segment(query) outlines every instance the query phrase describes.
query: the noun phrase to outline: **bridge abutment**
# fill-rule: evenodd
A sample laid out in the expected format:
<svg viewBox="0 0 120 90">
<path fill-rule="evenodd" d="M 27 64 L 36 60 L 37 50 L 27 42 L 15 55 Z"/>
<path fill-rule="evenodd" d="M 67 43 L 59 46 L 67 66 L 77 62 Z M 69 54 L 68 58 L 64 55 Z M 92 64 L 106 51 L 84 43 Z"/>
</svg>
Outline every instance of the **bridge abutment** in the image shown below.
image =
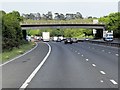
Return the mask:
<svg viewBox="0 0 120 90">
<path fill-rule="evenodd" d="M 22 31 L 22 32 L 24 40 L 26 40 L 26 37 L 27 33 L 25 29 L 23 30 Z"/>
<path fill-rule="evenodd" d="M 103 29 L 96 29 L 95 39 L 99 39 L 103 38 Z"/>
</svg>

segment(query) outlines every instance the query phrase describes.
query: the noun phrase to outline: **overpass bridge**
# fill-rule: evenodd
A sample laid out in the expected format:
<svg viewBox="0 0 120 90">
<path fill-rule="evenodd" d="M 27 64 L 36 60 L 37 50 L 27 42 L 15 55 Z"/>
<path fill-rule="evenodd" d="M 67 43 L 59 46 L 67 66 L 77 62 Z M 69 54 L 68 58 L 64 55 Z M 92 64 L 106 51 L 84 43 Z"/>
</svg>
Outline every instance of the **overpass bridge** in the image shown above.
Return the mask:
<svg viewBox="0 0 120 90">
<path fill-rule="evenodd" d="M 85 23 L 81 24 L 83 23 L 21 23 L 21 26 L 23 33 L 24 38 L 26 38 L 26 30 L 30 30 L 30 29 L 34 30 L 38 29 L 51 28 L 83 28 L 92 29 L 96 29 L 97 31 L 96 35 L 94 36 L 97 38 L 102 38 L 103 34 L 103 32 L 105 29 L 105 24 L 99 24 Z"/>
<path fill-rule="evenodd" d="M 41 24 L 43 23 L 37 24 L 32 23 L 34 24 L 26 24 L 22 23 L 24 24 L 21 23 L 21 26 L 22 30 L 27 29 L 25 30 L 32 29 L 36 29 L 49 28 L 83 28 L 96 29 L 101 29 L 105 30 L 105 24 L 91 24 L 89 23 L 87 24 L 83 23 L 85 24 L 77 23 L 45 23 Z"/>
</svg>

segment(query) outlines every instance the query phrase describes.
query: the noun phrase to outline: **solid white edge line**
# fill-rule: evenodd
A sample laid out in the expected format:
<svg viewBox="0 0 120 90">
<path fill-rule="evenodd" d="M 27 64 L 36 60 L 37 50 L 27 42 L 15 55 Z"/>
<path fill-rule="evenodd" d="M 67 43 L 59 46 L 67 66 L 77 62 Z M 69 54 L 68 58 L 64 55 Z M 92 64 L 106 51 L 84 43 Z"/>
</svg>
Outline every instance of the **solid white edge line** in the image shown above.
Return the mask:
<svg viewBox="0 0 120 90">
<path fill-rule="evenodd" d="M 104 71 L 100 71 L 100 73 L 105 75 L 106 73 Z"/>
<path fill-rule="evenodd" d="M 118 84 L 115 80 L 111 79 L 110 81 L 114 84 Z"/>
<path fill-rule="evenodd" d="M 30 50 L 21 55 L 18 56 L 2 64 L 0 64 L 0 67 L 9 63 L 10 62 L 11 62 L 27 54 L 35 49 L 38 45 L 38 43 L 36 43 L 36 46 Z"/>
<path fill-rule="evenodd" d="M 37 67 L 31 74 L 23 84 L 20 88 L 19 90 L 24 90 L 28 85 L 28 84 L 33 78 L 41 68 L 49 56 L 51 52 L 51 46 L 47 43 L 45 43 L 49 46 L 49 50 L 47 54 L 44 58 L 43 60 Z"/>
</svg>

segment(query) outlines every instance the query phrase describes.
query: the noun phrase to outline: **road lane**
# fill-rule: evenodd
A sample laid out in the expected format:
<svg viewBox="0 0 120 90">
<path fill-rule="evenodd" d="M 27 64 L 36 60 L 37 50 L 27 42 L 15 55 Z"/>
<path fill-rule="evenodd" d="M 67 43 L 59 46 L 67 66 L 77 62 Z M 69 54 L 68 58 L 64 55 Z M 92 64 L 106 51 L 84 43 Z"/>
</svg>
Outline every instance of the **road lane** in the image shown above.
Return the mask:
<svg viewBox="0 0 120 90">
<path fill-rule="evenodd" d="M 87 46 L 97 47 L 94 49 L 101 50 L 103 49 L 107 52 L 112 52 L 108 54 L 114 55 L 112 54 L 116 55 L 114 54 L 118 53 L 118 47 L 114 47 L 110 46 L 102 45 L 97 44 L 87 43 Z"/>
<path fill-rule="evenodd" d="M 39 43 L 37 48 L 35 49 L 31 52 L 11 62 L 10 62 L 7 64 L 3 66 L 2 67 L 2 87 L 5 88 L 19 88 L 27 78 L 38 65 L 43 59 L 46 55 L 48 51 L 48 46 L 44 43 Z"/>
<path fill-rule="evenodd" d="M 37 74 L 30 83 L 29 82 L 28 88 L 116 88 L 118 84 L 118 79 L 117 81 L 118 76 L 117 71 L 118 73 L 117 64 L 117 57 L 114 55 L 109 55 L 109 53 L 105 54 L 106 53 L 98 50 L 99 49 L 103 49 L 107 50 L 105 48 L 90 44 L 86 43 L 70 44 L 65 45 L 65 44 L 58 42 L 49 42 L 52 47 L 52 51 L 49 57 L 41 69 L 42 70 L 39 70 Z M 37 48 L 28 54 L 7 64 L 3 66 L 3 80 L 2 84 L 3 88 L 19 88 L 29 76 L 38 65 L 43 59 L 47 53 L 48 51 L 48 47 L 45 43 L 40 43 Z M 93 47 L 97 49 L 92 49 Z M 113 52 L 111 53 L 115 53 L 117 52 Z M 106 59 L 110 58 L 109 59 L 109 60 Z M 88 47 L 90 46 L 91 48 Z M 114 58 L 115 60 L 112 59 Z"/>
<path fill-rule="evenodd" d="M 48 59 L 44 65 L 41 69 L 29 84 L 27 88 L 113 88 L 117 87 L 117 85 L 113 85 L 108 78 L 105 78 L 107 77 L 99 72 L 101 71 L 96 70 L 95 65 L 94 63 L 93 66 L 88 63 L 84 57 L 80 54 L 78 54 L 78 51 L 76 51 L 67 45 L 57 42 L 59 43 L 53 42 L 55 43 L 50 43 L 51 47 L 52 45 L 52 50 L 51 54 Z"/>
<path fill-rule="evenodd" d="M 84 55 L 84 57 L 89 58 L 91 63 L 93 63 L 97 64 L 97 66 L 101 69 L 106 71 L 109 77 L 109 78 L 113 78 L 114 79 L 118 82 L 118 58 L 119 57 L 115 56 L 115 51 L 114 54 L 111 55 L 111 54 L 103 52 L 102 50 L 105 50 L 106 47 L 102 47 L 102 48 L 100 47 L 99 49 L 99 46 L 95 46 L 91 44 L 85 43 L 76 43 L 78 44 L 67 45 L 71 47 L 72 47 L 76 50 L 80 50 L 78 51 Z M 118 52 L 116 49 L 116 53 Z M 93 48 L 94 46 L 94 50 Z"/>
</svg>

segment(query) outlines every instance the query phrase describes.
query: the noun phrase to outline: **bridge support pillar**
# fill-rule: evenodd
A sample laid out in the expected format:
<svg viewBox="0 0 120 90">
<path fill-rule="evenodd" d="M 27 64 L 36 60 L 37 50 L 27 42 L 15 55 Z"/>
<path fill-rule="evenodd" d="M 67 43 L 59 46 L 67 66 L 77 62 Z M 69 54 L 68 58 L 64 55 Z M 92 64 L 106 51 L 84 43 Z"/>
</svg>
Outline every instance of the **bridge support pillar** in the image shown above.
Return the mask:
<svg viewBox="0 0 120 90">
<path fill-rule="evenodd" d="M 95 39 L 99 39 L 103 38 L 103 29 L 96 29 Z"/>
<path fill-rule="evenodd" d="M 26 36 L 27 34 L 26 30 L 22 30 L 22 32 L 24 40 L 26 40 Z"/>
</svg>

